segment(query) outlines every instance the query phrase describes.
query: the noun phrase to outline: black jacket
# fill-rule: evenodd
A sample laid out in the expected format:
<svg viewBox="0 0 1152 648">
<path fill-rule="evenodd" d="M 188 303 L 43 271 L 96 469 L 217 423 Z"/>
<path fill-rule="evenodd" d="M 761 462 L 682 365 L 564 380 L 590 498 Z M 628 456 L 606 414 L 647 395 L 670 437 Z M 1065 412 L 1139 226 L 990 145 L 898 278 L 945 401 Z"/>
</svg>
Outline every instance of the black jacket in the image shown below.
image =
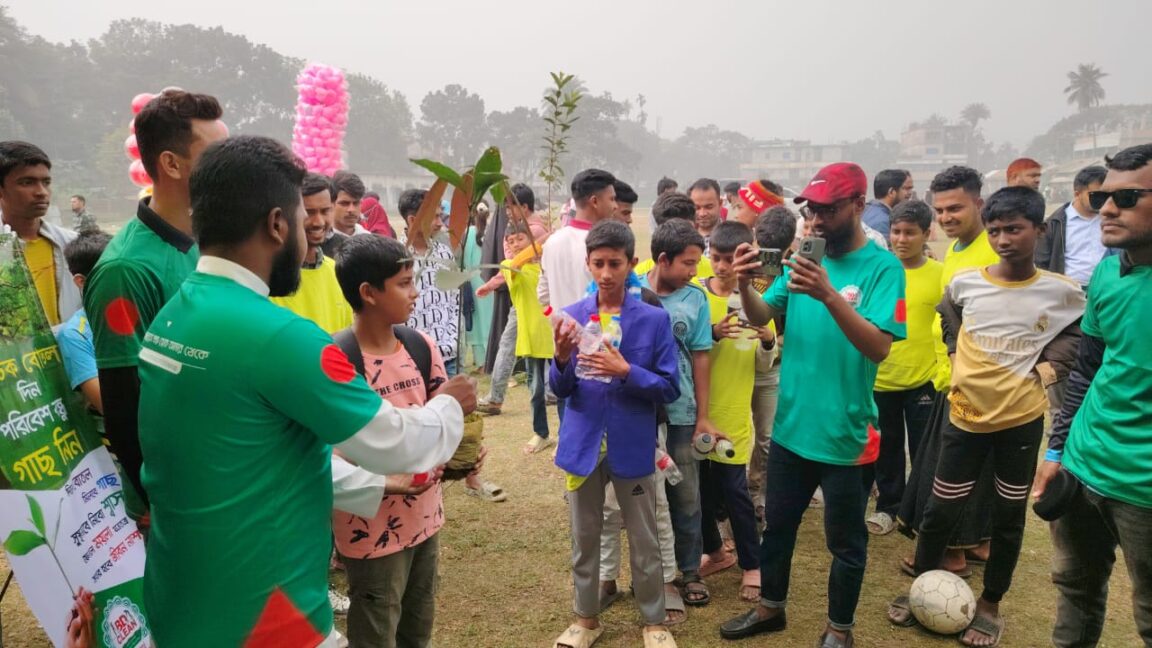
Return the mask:
<svg viewBox="0 0 1152 648">
<path fill-rule="evenodd" d="M 1035 264 L 1039 268 L 1060 274 L 1065 274 L 1065 233 L 1067 229 L 1067 217 L 1066 210 L 1070 203 L 1065 203 L 1050 215 L 1046 222 L 1046 231 L 1039 237 L 1035 250 Z"/>
</svg>

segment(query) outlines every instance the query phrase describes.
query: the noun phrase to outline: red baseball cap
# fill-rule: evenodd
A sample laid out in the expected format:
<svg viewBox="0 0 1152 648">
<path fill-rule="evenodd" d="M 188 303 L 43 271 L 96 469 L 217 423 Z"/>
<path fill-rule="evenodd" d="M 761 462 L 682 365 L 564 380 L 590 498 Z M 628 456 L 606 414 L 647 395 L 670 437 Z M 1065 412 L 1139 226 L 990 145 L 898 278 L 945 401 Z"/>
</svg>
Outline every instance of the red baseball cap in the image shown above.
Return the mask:
<svg viewBox="0 0 1152 648">
<path fill-rule="evenodd" d="M 847 162 L 841 162 L 829 165 L 821 169 L 794 202 L 798 204 L 808 201 L 829 205 L 843 199 L 867 195 L 867 181 L 866 174 L 858 164 Z"/>
</svg>

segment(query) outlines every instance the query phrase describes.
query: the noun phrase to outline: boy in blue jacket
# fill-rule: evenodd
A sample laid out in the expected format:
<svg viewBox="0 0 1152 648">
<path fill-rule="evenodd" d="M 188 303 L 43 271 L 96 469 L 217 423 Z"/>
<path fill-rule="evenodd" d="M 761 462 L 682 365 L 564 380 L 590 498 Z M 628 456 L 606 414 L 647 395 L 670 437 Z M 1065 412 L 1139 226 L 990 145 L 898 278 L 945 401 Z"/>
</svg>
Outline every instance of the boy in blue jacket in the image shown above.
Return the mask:
<svg viewBox="0 0 1152 648">
<path fill-rule="evenodd" d="M 553 644 L 560 648 L 587 648 L 604 632 L 597 618 L 600 608 L 599 577 L 600 539 L 605 488 L 610 482 L 616 491 L 629 541 L 633 588 L 643 618 L 645 645 L 674 648 L 675 642 L 665 626 L 664 584 L 656 524 L 655 457 L 657 445 L 656 406 L 674 401 L 680 396 L 676 347 L 668 313 L 627 294 L 626 280 L 636 263 L 634 236 L 626 225 L 615 220 L 596 223 L 586 238 L 587 266 L 597 286 L 596 293 L 564 309 L 579 323 L 585 323 L 596 313 L 605 321 L 618 314 L 622 333 L 619 350 L 611 347 L 590 355 L 577 355 L 578 329 L 564 322 L 555 326 L 555 358 L 550 371 L 550 381 L 556 396 L 568 400 L 555 462 L 566 474 L 573 549 L 574 609 L 577 619 Z M 609 383 L 577 378 L 575 368 L 578 362 L 597 374 L 612 378 Z"/>
</svg>

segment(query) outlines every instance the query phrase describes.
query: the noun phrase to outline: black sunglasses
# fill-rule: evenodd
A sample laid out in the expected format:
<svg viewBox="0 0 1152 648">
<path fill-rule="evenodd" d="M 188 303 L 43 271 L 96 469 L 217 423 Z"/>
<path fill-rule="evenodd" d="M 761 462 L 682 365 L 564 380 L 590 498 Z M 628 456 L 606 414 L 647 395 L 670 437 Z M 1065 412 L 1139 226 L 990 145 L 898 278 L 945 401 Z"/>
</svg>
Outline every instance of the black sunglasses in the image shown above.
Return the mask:
<svg viewBox="0 0 1152 648">
<path fill-rule="evenodd" d="M 1117 208 L 1124 209 L 1129 209 L 1134 207 L 1145 193 L 1152 193 L 1152 189 L 1125 188 L 1110 192 L 1104 191 L 1092 191 L 1088 193 L 1088 198 L 1091 208 L 1098 211 L 1103 208 L 1109 199 L 1112 199 Z"/>
</svg>

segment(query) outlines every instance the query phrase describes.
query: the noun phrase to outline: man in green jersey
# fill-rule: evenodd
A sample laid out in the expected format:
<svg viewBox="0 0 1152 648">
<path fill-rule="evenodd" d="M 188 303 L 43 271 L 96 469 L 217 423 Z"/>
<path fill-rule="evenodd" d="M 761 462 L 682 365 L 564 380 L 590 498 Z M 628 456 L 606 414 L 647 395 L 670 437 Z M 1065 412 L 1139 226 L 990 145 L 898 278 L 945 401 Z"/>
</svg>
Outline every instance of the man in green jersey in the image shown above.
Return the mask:
<svg viewBox="0 0 1152 648">
<path fill-rule="evenodd" d="M 1132 607 L 1139 635 L 1145 646 L 1152 646 L 1152 428 L 1152 348 L 1146 327 L 1152 316 L 1152 143 L 1126 148 L 1105 161 L 1109 170 L 1100 189 L 1088 193 L 1091 208 L 1100 212 L 1102 245 L 1124 251 L 1099 262 L 1090 281 L 1077 363 L 1070 377 L 1062 410 L 1053 424 L 1048 451 L 1036 477 L 1033 495 L 1045 499 L 1046 490 L 1070 492 L 1062 514 L 1051 525 L 1054 550 L 1052 579 L 1059 593 L 1052 642 L 1060 648 L 1098 645 L 1107 610 L 1108 584 L 1119 545 L 1132 583 Z M 1062 470 L 1068 471 L 1057 481 L 1069 489 L 1049 485 Z"/>
<path fill-rule="evenodd" d="M 765 530 L 761 545 L 761 596 L 758 606 L 720 626 L 721 637 L 735 639 L 785 629 L 791 564 L 801 519 L 818 485 L 825 497 L 825 533 L 832 560 L 828 585 L 828 619 L 818 644 L 823 648 L 853 648 L 852 626 L 865 570 L 868 535 L 865 523 L 866 492 L 863 486 L 864 466 L 876 462 L 880 438 L 876 428 L 877 412 L 872 390 L 880 363 L 887 357 L 893 342 L 906 338 L 904 269 L 896 258 L 868 239 L 860 222 L 868 184 L 863 170 L 854 163 L 836 163 L 821 169 L 796 201 L 808 203 L 812 235 L 825 239 L 828 251 L 822 260 L 805 258 L 803 248 L 786 263 L 787 271 L 761 296 L 751 285 L 760 264 L 755 250 L 747 243 L 736 248 L 741 303 L 750 323 L 763 327 L 778 314 L 786 315 L 788 353 L 781 367 L 780 394 L 766 470 Z"/>
<path fill-rule="evenodd" d="M 138 356 L 144 335 L 156 314 L 195 267 L 199 253 L 192 235 L 188 181 L 193 167 L 201 152 L 210 144 L 227 136 L 219 103 L 214 97 L 169 88 L 149 102 L 135 117 L 135 131 L 143 164 L 153 182 L 153 194 L 139 203 L 136 216 L 116 234 L 89 277 L 83 295 L 85 309 L 91 326 L 104 408 L 106 434 L 127 478 L 145 500 L 139 477 L 141 461 L 137 427 L 139 393 Z"/>
<path fill-rule="evenodd" d="M 461 438 L 464 413 L 475 408 L 475 384 L 466 377 L 447 382 L 421 409 L 399 410 L 377 396 L 327 334 L 315 324 L 271 303 L 267 297 L 289 294 L 298 286 L 304 254 L 303 166 L 284 146 L 268 138 L 238 137 L 214 144 L 204 152 L 189 181 L 194 230 L 203 252 L 196 268 L 146 331 L 140 355 L 140 441 L 144 459 L 142 480 L 151 497 L 152 527 L 144 587 L 147 614 L 158 645 L 170 648 L 215 646 L 294 647 L 336 646 L 327 591 L 327 573 L 333 504 L 332 446 L 365 470 L 380 474 L 423 473 L 449 460 Z"/>
</svg>

